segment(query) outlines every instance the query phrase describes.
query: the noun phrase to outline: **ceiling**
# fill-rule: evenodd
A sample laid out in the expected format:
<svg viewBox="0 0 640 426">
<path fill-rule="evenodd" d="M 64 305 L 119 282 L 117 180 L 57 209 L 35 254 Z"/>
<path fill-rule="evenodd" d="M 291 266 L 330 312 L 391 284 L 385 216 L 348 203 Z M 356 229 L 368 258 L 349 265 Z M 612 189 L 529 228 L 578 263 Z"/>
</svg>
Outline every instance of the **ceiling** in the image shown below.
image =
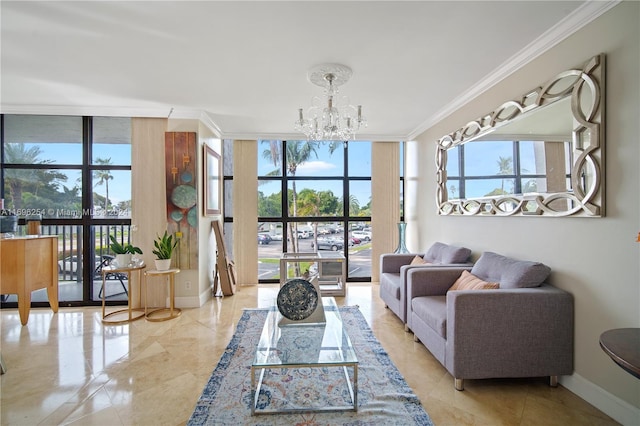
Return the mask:
<svg viewBox="0 0 640 426">
<path fill-rule="evenodd" d="M 408 140 L 593 19 L 609 2 L 560 1 L 414 1 L 400 2 L 366 1 L 309 1 L 287 2 L 259 1 L 139 1 L 115 2 L 1 1 L 1 113 L 167 117 L 201 119 L 221 137 L 241 139 L 300 138 L 293 130 L 298 108 L 309 108 L 313 96 L 321 96 L 322 89 L 307 81 L 307 70 L 320 63 L 340 63 L 351 67 L 354 76 L 340 88 L 353 104 L 361 104 L 370 125 L 358 134 L 358 140 Z"/>
</svg>

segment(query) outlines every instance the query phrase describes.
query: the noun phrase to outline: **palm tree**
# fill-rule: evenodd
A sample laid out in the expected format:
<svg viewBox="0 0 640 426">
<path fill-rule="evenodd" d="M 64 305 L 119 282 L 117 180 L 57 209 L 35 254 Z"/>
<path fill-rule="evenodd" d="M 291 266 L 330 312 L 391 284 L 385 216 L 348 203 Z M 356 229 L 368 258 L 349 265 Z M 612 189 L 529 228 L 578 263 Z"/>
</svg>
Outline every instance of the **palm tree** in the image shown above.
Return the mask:
<svg viewBox="0 0 640 426">
<path fill-rule="evenodd" d="M 348 196 L 348 215 L 351 216 L 357 216 L 360 210 L 360 204 L 356 196 L 352 194 Z"/>
<path fill-rule="evenodd" d="M 512 157 L 504 157 L 500 156 L 497 162 L 499 170 L 497 175 L 509 175 L 513 174 Z M 504 177 L 501 183 L 501 194 L 504 194 Z"/>
<path fill-rule="evenodd" d="M 9 194 L 12 200 L 14 209 L 22 209 L 22 196 L 25 185 L 35 185 L 36 187 L 42 183 L 39 177 L 41 171 L 36 169 L 5 169 L 5 178 L 9 187 Z M 52 160 L 41 160 L 38 158 L 42 153 L 40 146 L 33 146 L 26 149 L 26 144 L 20 143 L 7 143 L 5 146 L 5 162 L 8 164 L 49 164 L 53 162 Z"/>
<path fill-rule="evenodd" d="M 318 150 L 321 146 L 321 142 L 315 141 L 285 141 L 285 173 L 291 176 L 295 176 L 299 166 L 311 160 L 312 156 L 318 157 Z M 270 160 L 276 167 L 280 166 L 282 159 L 282 141 L 265 141 L 262 143 L 268 143 L 269 147 L 263 151 L 262 155 L 264 159 Z M 298 252 L 297 223 L 290 222 L 287 232 L 292 245 L 292 252 Z M 296 185 L 296 181 L 292 180 L 291 202 L 292 216 L 297 218 L 298 214 L 298 197 Z M 329 154 L 331 154 L 340 147 L 345 145 L 340 141 L 329 141 Z M 267 175 L 278 175 L 280 170 L 274 170 Z"/>
<path fill-rule="evenodd" d="M 321 200 L 320 196 L 318 192 L 313 190 L 308 189 L 301 191 L 301 198 L 302 199 L 298 199 L 300 211 L 303 216 L 320 216 L 320 210 Z M 318 221 L 313 222 L 313 237 L 312 248 L 317 247 L 318 227 Z M 302 197 L 303 192 L 305 197 Z"/>
<path fill-rule="evenodd" d="M 110 170 L 95 170 L 93 173 L 93 177 L 96 181 L 93 187 L 96 187 L 104 184 L 106 191 L 104 205 L 105 215 L 108 210 L 109 200 L 109 188 L 108 184 L 109 180 L 113 180 L 113 176 Z M 97 158 L 94 164 L 101 165 L 112 165 L 111 158 Z"/>
</svg>

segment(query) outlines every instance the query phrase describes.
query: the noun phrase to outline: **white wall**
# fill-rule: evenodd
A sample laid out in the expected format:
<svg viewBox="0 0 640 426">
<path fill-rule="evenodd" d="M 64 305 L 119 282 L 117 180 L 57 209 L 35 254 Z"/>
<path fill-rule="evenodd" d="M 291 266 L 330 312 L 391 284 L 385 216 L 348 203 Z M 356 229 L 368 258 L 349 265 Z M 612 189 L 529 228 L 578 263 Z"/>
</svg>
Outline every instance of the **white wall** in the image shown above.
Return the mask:
<svg viewBox="0 0 640 426">
<path fill-rule="evenodd" d="M 133 122 L 132 189 L 134 202 L 132 216 L 132 222 L 137 228 L 133 241 L 143 249 L 145 262 L 149 265 L 153 266 L 153 239 L 167 227 L 164 158 L 164 131 L 189 132 L 196 132 L 198 140 L 196 155 L 198 183 L 197 187 L 199 212 L 198 265 L 191 269 L 182 268 L 175 278 L 176 307 L 198 307 L 211 297 L 212 272 L 215 261 L 215 239 L 210 222 L 221 217 L 204 217 L 203 212 L 203 191 L 202 184 L 203 162 L 203 145 L 207 144 L 221 154 L 221 142 L 201 121 L 186 119 L 158 119 L 136 118 Z M 157 305 L 158 301 L 167 303 L 167 292 L 163 286 L 154 286 L 154 290 L 149 292 L 149 300 Z"/>
<path fill-rule="evenodd" d="M 476 258 L 484 251 L 493 251 L 520 259 L 541 261 L 553 268 L 549 283 L 573 293 L 575 300 L 575 373 L 560 380 L 562 384 L 621 422 L 627 424 L 640 424 L 640 381 L 616 366 L 599 347 L 599 335 L 608 329 L 624 327 L 640 327 L 640 289 L 639 244 L 635 239 L 640 228 L 639 151 L 640 129 L 640 3 L 628 1 L 620 4 L 419 136 L 408 148 L 408 158 L 419 158 L 414 162 L 407 162 L 407 202 L 416 201 L 407 206 L 407 219 L 418 231 L 408 242 L 416 250 L 426 249 L 435 241 L 464 245 L 472 249 Z M 435 203 L 435 141 L 473 119 L 489 112 L 506 100 L 515 98 L 564 70 L 578 66 L 599 53 L 606 53 L 606 135 L 605 139 L 606 171 L 606 218 L 484 217 L 451 217 L 438 215 Z"/>
<path fill-rule="evenodd" d="M 202 123 L 199 123 L 198 130 L 198 174 L 200 187 L 198 197 L 198 202 L 201 210 L 199 224 L 199 249 L 200 253 L 199 272 L 198 302 L 200 307 L 207 300 L 211 298 L 211 287 L 213 284 L 213 273 L 216 262 L 216 244 L 215 235 L 211 225 L 212 221 L 217 220 L 222 222 L 223 219 L 221 214 L 213 216 L 204 216 L 204 190 L 203 186 L 204 178 L 204 146 L 207 145 L 222 157 L 222 140 L 216 137 L 212 131 Z M 220 211 L 222 212 L 224 200 L 220 196 Z M 223 187 L 220 186 L 220 195 Z"/>
</svg>

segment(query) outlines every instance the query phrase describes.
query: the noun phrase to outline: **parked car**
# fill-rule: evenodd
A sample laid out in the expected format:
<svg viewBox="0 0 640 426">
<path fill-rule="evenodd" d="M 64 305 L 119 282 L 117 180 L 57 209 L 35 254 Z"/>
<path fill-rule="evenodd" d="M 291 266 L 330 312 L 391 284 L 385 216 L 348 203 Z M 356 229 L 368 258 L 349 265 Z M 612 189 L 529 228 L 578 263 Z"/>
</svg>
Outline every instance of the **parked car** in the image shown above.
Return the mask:
<svg viewBox="0 0 640 426">
<path fill-rule="evenodd" d="M 298 239 L 305 239 L 309 238 L 310 234 L 308 231 L 304 230 L 299 230 L 297 231 L 298 237 Z"/>
<path fill-rule="evenodd" d="M 269 234 L 270 238 L 274 241 L 281 241 L 283 240 L 283 236 L 280 232 L 280 234 Z"/>
<path fill-rule="evenodd" d="M 272 240 L 271 236 L 269 234 L 265 234 L 261 233 L 262 234 L 258 234 L 257 240 L 259 245 L 265 245 L 269 244 Z"/>
<path fill-rule="evenodd" d="M 361 243 L 361 240 L 355 237 L 349 237 L 349 245 L 357 245 Z"/>
<path fill-rule="evenodd" d="M 317 243 L 318 245 L 318 250 L 329 250 L 336 251 L 344 249 L 344 243 L 336 239 L 318 239 Z M 313 249 L 314 245 L 312 241 L 311 246 Z"/>
<path fill-rule="evenodd" d="M 367 242 L 372 240 L 372 233 L 369 231 L 352 231 L 351 236 L 352 237 L 357 238 L 363 241 Z"/>
</svg>

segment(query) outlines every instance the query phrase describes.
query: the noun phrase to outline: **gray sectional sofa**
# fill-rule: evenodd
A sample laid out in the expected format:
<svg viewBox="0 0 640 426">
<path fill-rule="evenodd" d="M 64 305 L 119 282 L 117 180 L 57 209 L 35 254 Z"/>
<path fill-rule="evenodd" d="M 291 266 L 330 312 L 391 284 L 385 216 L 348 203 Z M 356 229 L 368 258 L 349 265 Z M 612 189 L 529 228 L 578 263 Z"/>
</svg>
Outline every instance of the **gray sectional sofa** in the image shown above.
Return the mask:
<svg viewBox="0 0 640 426">
<path fill-rule="evenodd" d="M 573 373 L 574 304 L 572 295 L 545 282 L 550 272 L 548 267 L 540 263 L 515 260 L 492 252 L 484 252 L 473 267 L 411 268 L 405 272 L 407 305 L 407 326 L 414 334 L 414 340 L 421 341 L 454 377 L 456 390 L 464 390 L 464 379 L 532 377 L 550 376 L 550 385 L 555 386 L 559 375 L 567 375 Z M 465 269 L 483 281 L 499 283 L 499 289 L 448 291 Z"/>
<path fill-rule="evenodd" d="M 407 316 L 406 279 L 408 271 L 418 268 L 442 267 L 449 265 L 467 266 L 472 267 L 470 261 L 471 249 L 435 242 L 426 253 L 396 254 L 383 254 L 380 259 L 380 295 L 386 306 L 396 314 L 403 323 L 407 324 Z M 410 265 L 416 256 L 421 257 L 426 263 L 415 265 Z"/>
</svg>

